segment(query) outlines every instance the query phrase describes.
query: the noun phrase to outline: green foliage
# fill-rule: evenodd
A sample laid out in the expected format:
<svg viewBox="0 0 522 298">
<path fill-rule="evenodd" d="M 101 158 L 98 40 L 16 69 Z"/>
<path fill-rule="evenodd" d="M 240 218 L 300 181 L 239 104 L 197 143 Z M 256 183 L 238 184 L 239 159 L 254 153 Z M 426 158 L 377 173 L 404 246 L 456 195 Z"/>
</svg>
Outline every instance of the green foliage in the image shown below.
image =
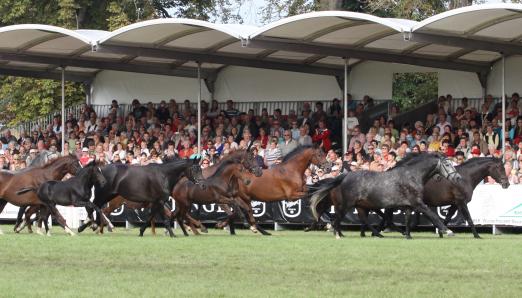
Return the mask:
<svg viewBox="0 0 522 298">
<path fill-rule="evenodd" d="M 438 93 L 438 73 L 395 73 L 393 77 L 393 89 L 392 98 L 395 103 L 403 110 L 437 99 Z"/>
</svg>

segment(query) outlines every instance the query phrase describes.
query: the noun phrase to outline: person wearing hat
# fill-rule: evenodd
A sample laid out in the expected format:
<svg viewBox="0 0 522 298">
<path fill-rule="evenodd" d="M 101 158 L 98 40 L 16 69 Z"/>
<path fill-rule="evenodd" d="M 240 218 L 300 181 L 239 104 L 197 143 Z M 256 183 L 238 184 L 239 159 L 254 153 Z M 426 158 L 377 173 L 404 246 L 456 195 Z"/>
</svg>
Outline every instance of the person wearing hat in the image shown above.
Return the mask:
<svg viewBox="0 0 522 298">
<path fill-rule="evenodd" d="M 88 164 L 91 160 L 91 158 L 89 154 L 89 149 L 87 147 L 83 147 L 82 150 L 82 154 L 80 158 L 79 157 L 80 163 L 83 167 L 84 166 Z"/>
<path fill-rule="evenodd" d="M 485 155 L 483 155 L 478 147 L 479 146 L 474 145 L 471 150 L 471 154 L 468 158 L 468 159 L 473 158 L 479 157 L 483 157 Z"/>
</svg>

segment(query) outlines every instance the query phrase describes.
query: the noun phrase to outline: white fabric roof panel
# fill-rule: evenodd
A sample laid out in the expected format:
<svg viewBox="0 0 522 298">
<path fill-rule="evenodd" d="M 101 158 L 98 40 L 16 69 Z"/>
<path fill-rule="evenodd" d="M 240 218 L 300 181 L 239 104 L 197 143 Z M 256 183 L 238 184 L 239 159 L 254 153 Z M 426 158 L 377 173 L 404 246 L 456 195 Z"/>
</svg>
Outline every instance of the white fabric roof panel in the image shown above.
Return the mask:
<svg viewBox="0 0 522 298">
<path fill-rule="evenodd" d="M 382 18 L 366 14 L 342 11 L 316 12 L 294 16 L 277 21 L 260 28 L 242 25 L 216 24 L 198 20 L 184 19 L 156 19 L 129 25 L 112 32 L 93 30 L 71 30 L 45 25 L 17 25 L 0 28 L 0 59 L 45 64 L 41 57 L 59 58 L 68 61 L 82 60 L 69 66 L 94 69 L 132 70 L 128 66 L 140 63 L 137 72 L 170 74 L 169 70 L 182 66 L 195 68 L 197 58 L 209 69 L 220 68 L 224 65 L 235 65 L 253 67 L 337 75 L 342 71 L 342 57 L 351 57 L 350 64 L 368 60 L 403 63 L 463 70 L 474 72 L 490 69 L 490 64 L 500 57 L 495 49 L 466 45 L 461 42 L 478 40 L 513 44 L 522 47 L 522 4 L 492 4 L 467 7 L 446 12 L 419 22 L 401 19 Z M 415 33 L 425 35 L 458 38 L 461 43 L 457 45 L 440 41 L 415 39 Z M 258 46 L 264 41 L 283 44 L 288 47 Z M 59 60 L 53 59 L 49 69 L 59 66 Z M 22 60 L 24 55 L 33 55 L 37 57 L 27 61 Z M 325 54 L 312 49 L 325 49 Z M 148 62 L 152 65 L 145 71 Z M 356 54 L 350 55 L 342 51 Z"/>
</svg>

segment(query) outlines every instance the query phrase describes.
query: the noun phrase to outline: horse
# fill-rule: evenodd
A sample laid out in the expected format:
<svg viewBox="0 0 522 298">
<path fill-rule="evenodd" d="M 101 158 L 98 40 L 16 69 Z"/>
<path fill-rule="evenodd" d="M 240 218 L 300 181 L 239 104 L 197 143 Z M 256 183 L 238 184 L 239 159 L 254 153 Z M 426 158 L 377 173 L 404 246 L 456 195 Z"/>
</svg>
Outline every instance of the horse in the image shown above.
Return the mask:
<svg viewBox="0 0 522 298">
<path fill-rule="evenodd" d="M 246 169 L 258 175 L 262 174 L 261 169 L 254 162 L 254 157 L 248 150 L 235 150 L 225 157 L 219 163 L 207 168 L 202 169 L 202 174 L 205 179 L 213 175 L 216 171 L 220 163 L 226 160 L 233 159 L 238 163 L 241 163 Z M 138 203 L 126 200 L 123 196 L 116 196 L 115 198 L 108 202 L 107 206 L 101 210 L 107 216 L 112 212 L 123 205 L 129 208 L 134 209 L 149 208 L 151 204 L 145 203 Z M 194 234 L 199 234 L 198 229 L 204 232 L 207 231 L 205 226 L 199 221 L 192 218 L 190 214 L 186 213 L 185 218 Z M 198 187 L 184 176 L 176 185 L 174 189 L 179 186 L 184 185 L 187 187 Z M 165 216 L 169 217 L 173 216 L 169 208 L 165 207 L 164 210 Z M 155 236 L 155 222 L 153 218 L 151 224 L 152 232 Z M 79 232 L 82 232 L 90 222 L 88 222 L 80 227 Z M 100 226 L 100 233 L 103 233 L 103 222 Z M 176 190 L 176 196 L 180 196 Z M 227 210 L 230 208 L 223 206 Z M 186 194 L 180 194 L 183 196 Z"/>
<path fill-rule="evenodd" d="M 237 214 L 241 215 L 241 212 L 247 212 L 248 207 L 243 201 L 238 198 L 238 193 L 239 185 L 251 183 L 243 175 L 244 171 L 247 170 L 256 177 L 260 177 L 263 173 L 256 161 L 254 155 L 248 151 L 235 153 L 223 160 L 218 164 L 214 166 L 207 172 L 213 172 L 213 174 L 205 180 L 205 190 L 198 187 L 189 181 L 182 181 L 175 186 L 172 192 L 172 196 L 176 202 L 176 207 L 175 216 L 185 235 L 188 236 L 183 224 L 183 220 L 187 215 L 190 209 L 191 203 L 202 204 L 207 204 L 216 203 L 233 207 L 234 211 L 228 217 L 230 234 L 235 235 L 234 219 Z M 191 226 L 193 232 L 198 230 Z"/>
<path fill-rule="evenodd" d="M 494 157 L 479 157 L 471 159 L 456 167 L 457 171 L 463 178 L 459 184 L 455 185 L 446 179 L 431 178 L 424 187 L 423 199 L 424 203 L 431 207 L 437 207 L 451 205 L 443 223 L 447 225 L 456 211 L 460 212 L 468 223 L 475 238 L 481 238 L 477 232 L 470 214 L 467 205 L 472 199 L 473 192 L 477 185 L 489 175 L 506 190 L 509 186 L 509 180 L 506 174 L 502 160 Z M 393 210 L 386 210 L 385 222 L 392 222 Z M 442 238 L 442 232 L 438 235 Z"/>
<path fill-rule="evenodd" d="M 119 195 L 130 201 L 140 203 L 147 203 L 151 205 L 151 213 L 148 219 L 140 228 L 140 235 L 141 237 L 152 219 L 157 213 L 164 221 L 165 225 L 170 237 L 175 237 L 171 227 L 171 219 L 167 217 L 161 211 L 168 200 L 171 191 L 176 183 L 184 176 L 196 184 L 200 185 L 203 179 L 199 164 L 199 159 L 187 160 L 176 160 L 161 164 L 151 164 L 144 166 L 138 166 L 123 164 L 111 164 L 102 168 L 102 174 L 108 182 L 102 187 L 95 187 L 95 197 L 93 202 L 96 206 L 101 207 Z M 80 227 L 79 231 L 85 229 L 92 221 L 92 208 L 86 207 L 90 219 Z"/>
<path fill-rule="evenodd" d="M 56 204 L 65 206 L 84 207 L 88 206 L 95 209 L 98 213 L 98 216 L 106 221 L 109 226 L 113 226 L 109 219 L 102 214 L 100 209 L 90 201 L 92 193 L 92 187 L 96 184 L 103 186 L 106 182 L 99 167 L 93 162 L 91 162 L 82 169 L 78 171 L 77 175 L 65 181 L 59 181 L 53 180 L 45 182 L 37 188 L 31 187 L 22 188 L 16 192 L 19 195 L 29 192 L 36 192 L 37 196 L 47 207 L 40 216 L 44 221 L 47 236 L 51 235 L 47 223 L 49 212 L 58 222 L 66 232 L 73 236 L 75 235 L 66 224 L 66 222 L 61 220 L 62 216 L 58 216 L 59 212 L 56 208 Z"/>
<path fill-rule="evenodd" d="M 272 168 L 263 170 L 262 176 L 256 178 L 253 174 L 248 174 L 250 182 L 247 184 L 243 183 L 239 184 L 239 197 L 244 201 L 247 206 L 247 218 L 250 225 L 255 227 L 262 235 L 271 235 L 256 223 L 251 205 L 252 200 L 267 202 L 273 202 L 285 200 L 293 201 L 299 199 L 306 194 L 306 187 L 304 179 L 304 171 L 309 167 L 311 163 L 324 167 L 328 169 L 330 166 L 325 157 L 325 155 L 321 148 L 310 146 L 299 146 L 284 157 L 281 163 L 274 166 Z"/>
<path fill-rule="evenodd" d="M 77 157 L 71 155 L 54 159 L 46 164 L 38 167 L 24 169 L 17 172 L 0 171 L 0 214 L 8 202 L 14 205 L 25 208 L 29 206 L 26 212 L 26 216 L 22 223 L 15 225 L 15 232 L 20 232 L 25 226 L 29 220 L 30 214 L 32 214 L 42 206 L 42 203 L 34 192 L 30 192 L 20 195 L 15 192 L 22 187 L 30 187 L 37 188 L 43 183 L 50 180 L 61 180 L 67 173 L 75 175 L 81 166 Z M 30 226 L 27 228 L 31 231 Z M 0 229 L 0 234 L 3 232 Z"/>
<path fill-rule="evenodd" d="M 364 212 L 357 212 L 361 222 L 369 226 L 375 234 L 379 234 L 368 222 L 368 211 L 385 208 L 402 208 L 406 210 L 406 238 L 410 240 L 409 225 L 412 209 L 426 214 L 433 223 L 440 231 L 449 235 L 453 234 L 427 206 L 422 199 L 424 186 L 431 177 L 438 174 L 456 184 L 462 179 L 449 160 L 439 153 L 411 153 L 397 163 L 393 169 L 383 172 L 359 171 L 341 175 L 322 186 L 311 195 L 311 207 L 314 218 L 318 220 L 319 216 L 315 207 L 320 204 L 323 199 L 329 195 L 335 207 L 334 236 L 338 239 L 344 236 L 340 229 L 340 224 L 346 213 L 353 206 Z"/>
</svg>

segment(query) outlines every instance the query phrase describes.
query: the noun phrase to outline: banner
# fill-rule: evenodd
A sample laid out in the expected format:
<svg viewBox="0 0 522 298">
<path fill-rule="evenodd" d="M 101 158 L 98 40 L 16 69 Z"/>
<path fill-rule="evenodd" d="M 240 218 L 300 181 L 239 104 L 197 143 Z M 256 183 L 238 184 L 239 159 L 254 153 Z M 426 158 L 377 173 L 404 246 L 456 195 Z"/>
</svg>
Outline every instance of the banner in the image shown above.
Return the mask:
<svg viewBox="0 0 522 298">
<path fill-rule="evenodd" d="M 472 200 L 468 205 L 473 220 L 476 225 L 493 225 L 522 226 L 522 185 L 513 185 L 506 189 L 502 189 L 500 185 L 485 185 L 481 184 L 475 189 Z M 295 224 L 308 225 L 314 220 L 307 200 L 298 200 L 296 201 L 284 201 L 269 203 L 256 201 L 252 201 L 253 214 L 259 224 L 272 224 L 276 222 L 280 224 Z M 202 205 L 200 206 L 193 204 L 191 211 L 191 215 L 205 223 L 214 223 L 223 220 L 227 217 L 226 212 L 216 204 Z M 122 206 L 111 213 L 110 220 L 116 223 L 120 222 L 140 223 L 147 219 L 150 213 L 148 209 L 135 210 Z M 84 208 L 78 208 L 62 206 L 56 206 L 71 228 L 77 228 L 80 220 L 86 219 L 86 213 Z M 18 212 L 18 207 L 8 204 L 0 216 L 0 220 L 4 219 L 15 220 Z M 352 209 L 348 212 L 343 220 L 343 224 L 360 224 L 356 210 Z M 431 222 L 424 216 L 418 216 L 414 213 L 412 217 L 413 225 L 431 226 Z M 452 226 L 468 226 L 461 215 L 457 211 L 448 225 Z M 441 219 L 445 219 L 449 206 L 431 208 Z M 394 222 L 398 225 L 404 225 L 404 213 L 398 209 L 394 214 Z M 371 224 L 376 225 L 380 223 L 381 218 L 371 211 L 368 218 Z M 329 221 L 329 216 L 322 215 L 323 221 Z M 333 206 L 328 212 L 334 214 Z M 174 205 L 170 210 L 176 210 Z M 168 204 L 172 206 L 171 199 Z"/>
</svg>

